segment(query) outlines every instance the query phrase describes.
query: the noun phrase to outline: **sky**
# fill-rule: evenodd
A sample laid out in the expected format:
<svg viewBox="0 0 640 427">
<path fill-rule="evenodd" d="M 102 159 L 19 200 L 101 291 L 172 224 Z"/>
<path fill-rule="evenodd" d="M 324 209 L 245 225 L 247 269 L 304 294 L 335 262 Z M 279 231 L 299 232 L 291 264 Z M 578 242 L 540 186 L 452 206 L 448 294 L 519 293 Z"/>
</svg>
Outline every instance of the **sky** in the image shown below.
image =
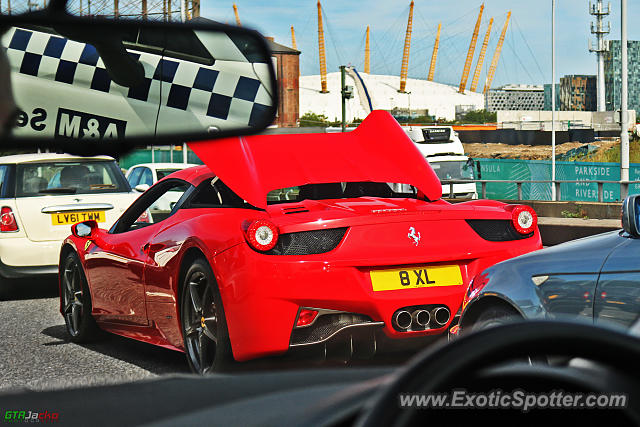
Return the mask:
<svg viewBox="0 0 640 427">
<path fill-rule="evenodd" d="M 363 1 L 323 0 L 322 4 L 328 72 L 338 71 L 339 65 L 354 65 L 358 70 L 363 70 L 366 26 L 371 28 L 371 73 L 399 75 L 410 1 L 406 0 L 371 0 Z M 512 13 L 501 56 L 492 87 L 508 84 L 542 84 L 551 82 L 551 0 L 535 1 L 511 0 L 486 0 L 482 21 L 469 81 L 471 81 L 480 49 L 490 18 L 495 18 L 480 80 L 483 83 L 508 11 Z M 473 30 L 482 2 L 477 0 L 451 0 L 447 1 L 415 0 L 409 77 L 426 79 L 438 24 L 442 23 L 440 44 L 434 81 L 458 86 L 460 80 Z M 256 29 L 266 36 L 274 37 L 277 42 L 291 47 L 290 27 L 294 26 L 298 49 L 302 51 L 301 70 L 303 75 L 319 74 L 317 19 L 317 8 L 315 0 L 235 0 L 242 25 Z M 588 14 L 588 0 L 556 0 L 556 81 L 565 74 L 597 74 L 596 55 L 587 51 L 592 16 Z M 201 16 L 234 25 L 233 0 L 201 0 Z M 640 0 L 628 0 L 628 40 L 640 40 L 640 26 L 634 24 L 640 14 Z M 620 39 L 620 0 L 611 2 L 611 33 L 608 39 Z"/>
</svg>

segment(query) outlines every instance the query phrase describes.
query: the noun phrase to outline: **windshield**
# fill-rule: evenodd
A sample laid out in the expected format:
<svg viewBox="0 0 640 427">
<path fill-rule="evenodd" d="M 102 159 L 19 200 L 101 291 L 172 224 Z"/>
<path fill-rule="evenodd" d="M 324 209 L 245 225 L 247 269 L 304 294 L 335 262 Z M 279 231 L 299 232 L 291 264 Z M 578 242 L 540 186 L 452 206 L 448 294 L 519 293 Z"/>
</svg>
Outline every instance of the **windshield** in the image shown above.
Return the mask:
<svg viewBox="0 0 640 427">
<path fill-rule="evenodd" d="M 268 204 L 283 203 L 307 200 L 340 199 L 348 198 L 369 197 L 396 198 L 416 198 L 416 191 L 414 187 L 408 185 L 402 184 L 367 182 L 343 182 L 341 183 L 309 184 L 270 191 L 267 196 Z"/>
<path fill-rule="evenodd" d="M 95 161 L 93 162 L 60 162 L 24 164 L 19 164 L 17 168 L 16 193 L 18 197 L 39 196 L 45 194 L 65 193 L 70 194 L 89 194 L 100 193 L 129 192 L 130 188 L 120 170 L 113 161 Z"/>
<path fill-rule="evenodd" d="M 442 181 L 460 179 L 474 179 L 474 173 L 473 166 L 468 164 L 466 160 L 462 160 L 458 161 L 446 161 L 430 162 L 431 166 L 440 180 Z"/>
</svg>

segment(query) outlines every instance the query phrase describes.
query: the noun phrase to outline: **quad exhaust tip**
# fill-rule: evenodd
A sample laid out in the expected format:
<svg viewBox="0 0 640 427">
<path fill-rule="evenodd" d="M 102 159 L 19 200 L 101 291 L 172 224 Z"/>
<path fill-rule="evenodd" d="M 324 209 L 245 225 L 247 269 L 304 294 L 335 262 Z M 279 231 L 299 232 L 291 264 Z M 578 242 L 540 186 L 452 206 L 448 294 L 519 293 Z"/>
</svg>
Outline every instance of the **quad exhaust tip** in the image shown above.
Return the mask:
<svg viewBox="0 0 640 427">
<path fill-rule="evenodd" d="M 432 310 L 431 316 L 435 324 L 441 327 L 447 324 L 450 318 L 450 311 L 445 307 L 437 307 Z"/>
<path fill-rule="evenodd" d="M 397 327 L 402 330 L 406 330 L 410 328 L 412 323 L 412 314 L 405 310 L 400 310 L 395 313 L 393 321 Z"/>
<path fill-rule="evenodd" d="M 429 323 L 431 317 L 428 311 L 426 310 L 419 309 L 412 312 L 412 322 L 422 328 L 426 328 Z"/>
</svg>

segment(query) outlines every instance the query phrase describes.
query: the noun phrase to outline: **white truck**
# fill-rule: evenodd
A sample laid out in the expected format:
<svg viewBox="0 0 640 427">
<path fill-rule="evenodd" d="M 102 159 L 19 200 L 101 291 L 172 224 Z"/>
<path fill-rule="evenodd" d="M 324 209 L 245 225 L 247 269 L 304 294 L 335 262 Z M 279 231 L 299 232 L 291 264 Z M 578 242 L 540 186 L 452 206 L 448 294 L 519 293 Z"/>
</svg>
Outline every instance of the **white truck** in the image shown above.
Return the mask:
<svg viewBox="0 0 640 427">
<path fill-rule="evenodd" d="M 478 199 L 475 182 L 453 184 L 453 193 L 449 180 L 472 180 L 476 178 L 475 163 L 472 159 L 465 155 L 463 146 L 456 132 L 449 126 L 403 126 L 405 131 L 428 161 L 443 184 L 443 197 L 453 199 Z"/>
</svg>

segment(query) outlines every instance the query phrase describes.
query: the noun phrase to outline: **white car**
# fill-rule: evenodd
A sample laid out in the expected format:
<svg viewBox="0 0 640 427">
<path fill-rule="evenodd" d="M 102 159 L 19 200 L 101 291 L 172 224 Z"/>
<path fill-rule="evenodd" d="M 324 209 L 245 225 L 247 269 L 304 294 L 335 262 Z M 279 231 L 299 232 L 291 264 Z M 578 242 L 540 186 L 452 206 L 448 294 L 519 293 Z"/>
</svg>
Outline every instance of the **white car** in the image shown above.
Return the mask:
<svg viewBox="0 0 640 427">
<path fill-rule="evenodd" d="M 160 180 L 174 172 L 191 167 L 199 166 L 195 164 L 181 163 L 146 163 L 132 166 L 127 170 L 126 177 L 131 187 L 140 193 L 144 192 L 151 186 Z M 183 193 L 178 191 L 173 192 L 169 191 L 154 203 L 150 208 L 152 210 L 170 211 Z"/>
<path fill-rule="evenodd" d="M 24 154 L 0 157 L 0 280 L 14 279 L 45 274 L 57 274 L 61 242 L 69 235 L 71 224 L 91 219 L 96 220 L 102 228 L 109 228 L 122 213 L 137 197 L 139 193 L 134 193 L 113 158 L 106 156 L 80 157 L 63 154 L 42 153 L 38 154 Z"/>
<path fill-rule="evenodd" d="M 416 146 L 425 157 L 442 183 L 443 197 L 456 199 L 478 199 L 476 188 L 474 170 L 476 165 L 473 160 L 465 155 L 463 145 L 457 134 L 451 126 L 406 126 L 405 131 L 414 142 Z M 448 182 L 452 180 L 467 180 L 467 183 L 455 183 L 452 188 Z"/>
</svg>

